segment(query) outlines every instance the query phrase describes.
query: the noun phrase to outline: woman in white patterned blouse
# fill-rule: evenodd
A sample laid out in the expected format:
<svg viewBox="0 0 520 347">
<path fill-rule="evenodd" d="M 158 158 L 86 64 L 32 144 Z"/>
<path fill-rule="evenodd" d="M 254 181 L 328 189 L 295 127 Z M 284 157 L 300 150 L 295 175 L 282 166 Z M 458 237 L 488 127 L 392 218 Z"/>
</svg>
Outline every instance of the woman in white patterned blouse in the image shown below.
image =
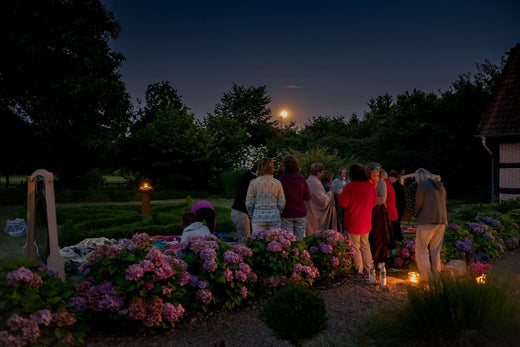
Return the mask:
<svg viewBox="0 0 520 347">
<path fill-rule="evenodd" d="M 264 158 L 259 161 L 257 172 L 257 178 L 252 180 L 249 185 L 246 198 L 246 205 L 252 224 L 252 232 L 265 229 L 281 228 L 281 214 L 285 206 L 285 198 L 283 188 L 281 184 L 277 179 L 273 178 L 274 168 L 274 164 L 272 158 Z"/>
</svg>

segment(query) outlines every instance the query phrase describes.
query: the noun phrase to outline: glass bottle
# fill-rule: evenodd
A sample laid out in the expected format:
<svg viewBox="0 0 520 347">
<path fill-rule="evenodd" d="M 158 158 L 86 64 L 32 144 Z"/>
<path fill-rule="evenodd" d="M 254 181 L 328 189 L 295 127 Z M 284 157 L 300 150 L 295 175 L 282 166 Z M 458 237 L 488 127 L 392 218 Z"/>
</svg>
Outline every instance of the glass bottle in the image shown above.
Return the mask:
<svg viewBox="0 0 520 347">
<path fill-rule="evenodd" d="M 370 262 L 369 273 L 369 283 L 374 283 L 375 281 L 375 273 L 374 262 L 372 261 Z"/>
</svg>

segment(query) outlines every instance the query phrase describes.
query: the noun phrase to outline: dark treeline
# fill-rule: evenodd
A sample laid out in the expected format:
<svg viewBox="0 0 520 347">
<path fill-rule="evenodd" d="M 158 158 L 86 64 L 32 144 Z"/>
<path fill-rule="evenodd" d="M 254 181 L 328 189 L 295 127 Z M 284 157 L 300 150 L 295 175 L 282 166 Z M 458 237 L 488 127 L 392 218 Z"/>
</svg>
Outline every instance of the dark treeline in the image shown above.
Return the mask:
<svg viewBox="0 0 520 347">
<path fill-rule="evenodd" d="M 369 100 L 369 110 L 363 116 L 315 116 L 299 129 L 292 123 L 281 125 L 269 108 L 270 98 L 265 86 L 241 86 L 233 84 L 222 96 L 214 111 L 198 121 L 173 85 L 164 80 L 148 86 L 143 101 L 134 107 L 117 70 L 125 59 L 121 53 L 112 52 L 107 41 L 117 38 L 120 28 L 113 15 L 99 1 L 19 0 L 6 3 L 2 12 L 2 27 L 0 63 L 0 108 L 3 132 L 0 138 L 3 153 L 0 168 L 2 175 L 28 174 L 37 168 L 44 168 L 55 173 L 63 184 L 88 188 L 96 186 L 105 174 L 117 171 L 126 177 L 137 180 L 144 176 L 172 189 L 205 189 L 218 191 L 222 172 L 241 167 L 262 154 L 280 158 L 286 153 L 293 152 L 306 156 L 319 151 L 338 159 L 337 166 L 356 162 L 380 161 L 384 167 L 412 172 L 420 166 L 442 176 L 451 195 L 480 192 L 486 197 L 490 184 L 490 160 L 475 134 L 480 118 L 500 76 L 501 68 L 488 62 L 476 65 L 476 72 L 463 74 L 445 92 L 431 93 L 415 90 L 393 97 L 387 94 Z"/>
</svg>

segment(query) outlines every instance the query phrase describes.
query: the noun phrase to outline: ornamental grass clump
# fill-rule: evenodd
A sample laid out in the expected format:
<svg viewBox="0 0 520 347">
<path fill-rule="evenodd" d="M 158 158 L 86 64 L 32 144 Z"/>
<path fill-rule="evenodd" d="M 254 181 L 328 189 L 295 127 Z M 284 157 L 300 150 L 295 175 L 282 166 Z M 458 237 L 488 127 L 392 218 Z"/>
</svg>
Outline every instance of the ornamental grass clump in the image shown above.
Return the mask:
<svg viewBox="0 0 520 347">
<path fill-rule="evenodd" d="M 269 298 L 263 307 L 259 317 L 273 332 L 278 339 L 284 340 L 288 340 L 294 345 L 301 346 L 304 340 L 312 337 L 320 333 L 325 329 L 327 324 L 326 307 L 324 300 L 310 289 L 299 285 L 291 285 L 279 289 L 273 296 Z"/>
<path fill-rule="evenodd" d="M 311 236 L 305 237 L 304 241 L 309 249 L 312 261 L 319 271 L 321 280 L 332 280 L 344 277 L 352 266 L 352 259 L 356 250 L 351 246 L 351 241 L 339 233 L 333 230 L 318 230 Z"/>
<path fill-rule="evenodd" d="M 252 250 L 251 266 L 253 270 L 258 276 L 258 282 L 260 290 L 267 293 L 273 292 L 273 288 L 290 284 L 299 284 L 311 286 L 320 275 L 319 271 L 314 265 L 312 261 L 306 245 L 303 241 L 298 241 L 292 232 L 281 229 L 273 229 L 271 230 L 262 230 L 255 232 L 248 238 L 244 241 L 246 246 Z"/>
<path fill-rule="evenodd" d="M 504 282 L 491 276 L 485 283 L 477 283 L 474 277 L 454 278 L 443 276 L 430 281 L 429 285 L 410 286 L 408 290 L 408 302 L 405 306 L 391 308 L 377 313 L 368 318 L 361 326 L 361 333 L 357 336 L 364 336 L 374 345 L 456 346 L 509 346 L 516 345 L 520 336 L 520 299 L 518 293 L 513 293 L 511 287 Z"/>
<path fill-rule="evenodd" d="M 148 328 L 160 328 L 171 329 L 181 317 L 185 311 L 180 301 L 186 291 L 184 286 L 188 283 L 190 277 L 186 270 L 186 265 L 183 261 L 163 253 L 158 249 L 153 247 L 148 234 L 135 234 L 132 239 L 122 239 L 116 244 L 97 246 L 93 252 L 89 254 L 87 261 L 81 268 L 87 280 L 76 285 L 76 296 L 70 299 L 71 306 L 74 311 L 86 311 L 91 322 L 99 323 L 100 327 L 107 326 L 113 327 L 113 323 L 141 330 Z"/>
<path fill-rule="evenodd" d="M 86 336 L 87 328 L 84 321 L 70 310 L 68 301 L 75 291 L 59 279 L 57 271 L 37 262 L 24 261 L 20 260 L 15 262 L 5 263 L 0 271 L 0 346 L 49 345 L 79 345 L 83 343 Z"/>
<path fill-rule="evenodd" d="M 190 276 L 188 286 L 188 292 L 182 300 L 189 309 L 201 309 L 205 311 L 211 306 L 218 308 L 230 309 L 241 304 L 249 297 L 254 295 L 253 286 L 257 279 L 257 275 L 252 270 L 248 263 L 251 262 L 252 250 L 240 243 L 233 246 L 227 244 L 213 235 L 203 236 L 191 236 L 186 242 L 181 243 L 176 256 L 186 262 Z"/>
</svg>

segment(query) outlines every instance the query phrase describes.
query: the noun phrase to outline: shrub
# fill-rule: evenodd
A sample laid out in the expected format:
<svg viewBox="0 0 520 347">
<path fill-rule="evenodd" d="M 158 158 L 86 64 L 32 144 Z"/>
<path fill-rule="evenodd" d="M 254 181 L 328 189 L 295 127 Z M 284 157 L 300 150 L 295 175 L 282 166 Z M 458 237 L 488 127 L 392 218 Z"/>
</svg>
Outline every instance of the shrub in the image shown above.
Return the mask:
<svg viewBox="0 0 520 347">
<path fill-rule="evenodd" d="M 130 238 L 136 233 L 147 233 L 151 235 L 178 235 L 182 233 L 181 216 L 191 205 L 187 202 L 172 204 L 168 203 L 153 205 L 152 210 L 153 217 L 141 215 L 141 206 L 135 205 L 88 206 L 57 208 L 56 213 L 59 226 L 58 230 L 59 244 L 63 246 L 75 244 L 86 238 L 106 237 L 111 238 Z M 217 207 L 217 225 L 219 230 L 233 230 L 229 214 L 229 209 Z"/>
<path fill-rule="evenodd" d="M 230 309 L 240 304 L 249 296 L 254 296 L 252 289 L 257 279 L 257 275 L 253 273 L 249 264 L 253 251 L 241 244 L 237 244 L 232 247 L 212 234 L 204 237 L 196 236 L 190 237 L 187 242 L 182 242 L 176 255 L 186 262 L 191 276 L 189 284 L 193 289 L 188 291 L 188 295 L 184 298 L 185 305 L 191 308 L 207 310 L 210 305 L 219 309 L 223 308 Z"/>
<path fill-rule="evenodd" d="M 293 154 L 298 158 L 300 166 L 302 170 L 302 174 L 307 177 L 310 173 L 310 168 L 313 163 L 320 162 L 329 170 L 334 172 L 340 167 L 349 167 L 349 164 L 355 163 L 356 159 L 352 156 L 346 159 L 341 158 L 338 153 L 337 149 L 335 149 L 331 152 L 322 147 L 318 146 L 304 152 L 300 152 L 292 149 L 290 149 L 284 153 L 282 157 L 289 154 Z"/>
<path fill-rule="evenodd" d="M 250 238 L 246 238 L 244 243 L 248 247 L 252 249 L 253 255 L 251 259 L 251 266 L 253 270 L 258 276 L 259 284 L 265 292 L 271 292 L 273 288 L 291 283 L 300 283 L 303 285 L 311 286 L 316 278 L 320 276 L 319 271 L 314 265 L 303 241 L 298 241 L 292 232 L 281 229 L 274 229 L 272 230 L 262 230 L 253 233 Z"/>
<path fill-rule="evenodd" d="M 310 289 L 300 286 L 289 286 L 280 289 L 275 295 L 269 298 L 263 307 L 260 313 L 260 318 L 273 332 L 275 336 L 279 339 L 289 340 L 293 345 L 301 345 L 304 339 L 313 337 L 323 331 L 326 327 L 327 321 L 325 301 Z"/>
<path fill-rule="evenodd" d="M 397 268 L 403 268 L 408 269 L 408 268 L 416 266 L 415 263 L 415 238 L 410 240 L 404 240 L 396 243 L 396 253 L 394 259 L 394 266 Z"/>
<path fill-rule="evenodd" d="M 36 262 L 18 260 L 17 262 L 4 263 L 0 272 L 0 346 L 41 345 L 78 345 L 84 342 L 87 328 L 83 321 L 79 320 L 77 315 L 70 311 L 69 299 L 75 291 L 60 280 L 56 271 Z"/>
<path fill-rule="evenodd" d="M 246 169 L 238 169 L 236 170 L 225 171 L 220 175 L 220 179 L 222 184 L 224 196 L 228 198 L 234 198 L 237 192 L 238 187 L 242 179 L 247 171 Z"/>
<path fill-rule="evenodd" d="M 438 345 L 451 346 L 498 346 L 515 345 L 520 337 L 520 302 L 518 293 L 513 294 L 509 286 L 497 279 L 489 278 L 486 284 L 480 284 L 470 277 L 452 279 L 448 277 L 439 277 L 427 286 L 409 287 L 408 294 L 408 302 L 405 306 L 391 308 L 374 314 L 361 324 L 361 330 L 371 341 L 375 345 L 419 345 L 434 346 Z"/>
<path fill-rule="evenodd" d="M 308 248 L 313 262 L 320 272 L 320 280 L 337 279 L 335 278 L 344 277 L 352 266 L 352 260 L 355 250 L 351 245 L 351 241 L 339 233 L 333 230 L 328 230 L 324 231 L 318 230 L 311 236 L 306 237 L 304 240 Z"/>
<path fill-rule="evenodd" d="M 89 255 L 86 263 L 82 265 L 81 271 L 86 273 L 86 281 L 79 283 L 76 287 L 77 296 L 72 299 L 74 309 L 78 311 L 86 310 L 90 317 L 90 321 L 102 324 L 108 320 L 111 327 L 115 322 L 124 325 L 128 322 L 131 328 L 137 325 L 137 329 L 152 328 L 172 328 L 184 313 L 184 309 L 180 303 L 180 299 L 185 293 L 185 286 L 189 280 L 189 275 L 186 271 L 186 265 L 183 261 L 161 253 L 159 249 L 153 247 L 147 234 L 136 234 L 130 239 L 121 239 L 118 244 L 113 244 L 98 246 Z"/>
<path fill-rule="evenodd" d="M 473 237 L 469 231 L 461 227 L 455 223 L 449 223 L 444 234 L 443 246 L 441 250 L 441 260 L 445 263 L 454 259 L 461 259 L 469 262 L 470 259 L 473 253 Z"/>
</svg>

